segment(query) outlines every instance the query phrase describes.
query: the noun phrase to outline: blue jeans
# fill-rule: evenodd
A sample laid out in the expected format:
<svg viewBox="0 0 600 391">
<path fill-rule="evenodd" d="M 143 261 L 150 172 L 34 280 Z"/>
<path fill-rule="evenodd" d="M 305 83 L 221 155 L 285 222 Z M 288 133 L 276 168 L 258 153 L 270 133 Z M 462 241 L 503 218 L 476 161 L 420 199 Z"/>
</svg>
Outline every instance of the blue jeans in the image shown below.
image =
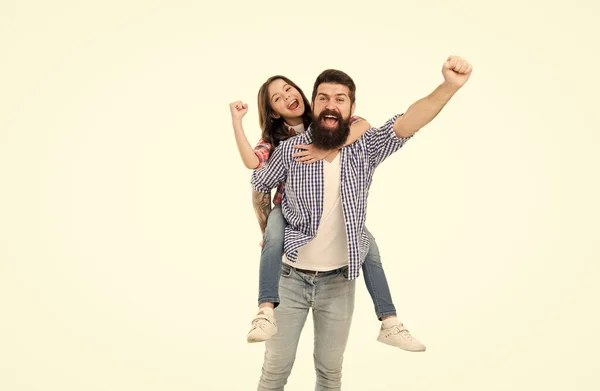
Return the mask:
<svg viewBox="0 0 600 391">
<path fill-rule="evenodd" d="M 279 303 L 278 289 L 284 242 L 284 232 L 287 222 L 283 216 L 281 206 L 277 205 L 273 209 L 267 219 L 267 225 L 263 239 L 259 272 L 259 304 L 267 302 L 273 303 L 276 308 Z M 362 267 L 365 283 L 373 302 L 378 320 L 385 316 L 396 316 L 396 310 L 392 300 L 389 287 L 381 261 L 378 247 L 375 239 L 367 229 L 365 229 L 370 241 L 370 248 Z"/>
<path fill-rule="evenodd" d="M 379 250 L 375 239 L 365 226 L 365 231 L 369 238 L 370 242 L 369 250 L 362 266 L 364 280 L 373 302 L 376 315 L 380 321 L 382 317 L 389 316 L 396 316 L 396 310 L 392 300 L 391 294 L 383 266 L 381 260 Z"/>
<path fill-rule="evenodd" d="M 270 339 L 265 342 L 266 349 L 258 391 L 274 390 L 282 391 L 292 370 L 296 354 L 299 339 L 310 309 L 312 307 L 314 330 L 314 362 L 316 373 L 316 391 L 341 390 L 342 363 L 350 329 L 354 306 L 355 280 L 347 280 L 348 271 L 346 267 L 326 272 L 320 272 L 316 275 L 301 272 L 284 263 L 279 269 L 281 277 L 279 285 L 281 297 L 280 305 L 274 311 L 279 331 Z"/>
<path fill-rule="evenodd" d="M 276 205 L 271 211 L 267 219 L 267 224 L 263 238 L 263 244 L 259 268 L 259 304 L 267 302 L 273 303 L 276 308 L 279 304 L 279 282 L 284 243 L 284 233 L 287 222 L 283 215 L 281 205 Z"/>
</svg>

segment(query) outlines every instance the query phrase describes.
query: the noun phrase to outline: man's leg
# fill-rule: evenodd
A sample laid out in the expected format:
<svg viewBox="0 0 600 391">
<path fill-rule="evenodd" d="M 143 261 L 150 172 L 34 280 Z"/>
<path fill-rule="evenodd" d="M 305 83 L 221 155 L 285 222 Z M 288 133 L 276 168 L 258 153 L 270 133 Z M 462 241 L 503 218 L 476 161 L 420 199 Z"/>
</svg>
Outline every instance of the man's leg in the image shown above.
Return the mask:
<svg viewBox="0 0 600 391">
<path fill-rule="evenodd" d="M 307 317 L 310 304 L 305 297 L 305 282 L 289 265 L 283 264 L 279 287 L 280 305 L 274 310 L 279 332 L 265 342 L 266 349 L 262 371 L 262 375 L 259 382 L 258 391 L 274 390 L 282 391 L 291 372 L 295 359 L 298 342 Z"/>
<path fill-rule="evenodd" d="M 355 280 L 347 281 L 347 267 L 335 274 L 320 276 L 316 276 L 313 314 L 314 322 L 314 333 L 315 337 L 314 356 L 315 368 L 317 377 L 315 390 L 319 391 L 330 390 L 341 390 L 342 362 L 349 334 L 354 307 L 355 291 Z"/>
</svg>

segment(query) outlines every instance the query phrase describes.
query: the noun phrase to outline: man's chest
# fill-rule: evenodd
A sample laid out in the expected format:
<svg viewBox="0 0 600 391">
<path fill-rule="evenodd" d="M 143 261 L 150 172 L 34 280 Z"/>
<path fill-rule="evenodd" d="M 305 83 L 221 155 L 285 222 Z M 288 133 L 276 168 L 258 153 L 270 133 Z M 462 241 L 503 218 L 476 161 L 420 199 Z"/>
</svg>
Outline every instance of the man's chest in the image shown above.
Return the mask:
<svg viewBox="0 0 600 391">
<path fill-rule="evenodd" d="M 337 189 L 342 196 L 346 193 L 359 193 L 370 185 L 372 173 L 367 156 L 359 150 L 345 148 L 330 162 L 323 160 L 310 164 L 299 163 L 292 159 L 290 160 L 286 182 L 286 192 L 288 196 L 300 201 L 307 203 L 318 201 L 322 202 L 325 194 Z"/>
</svg>

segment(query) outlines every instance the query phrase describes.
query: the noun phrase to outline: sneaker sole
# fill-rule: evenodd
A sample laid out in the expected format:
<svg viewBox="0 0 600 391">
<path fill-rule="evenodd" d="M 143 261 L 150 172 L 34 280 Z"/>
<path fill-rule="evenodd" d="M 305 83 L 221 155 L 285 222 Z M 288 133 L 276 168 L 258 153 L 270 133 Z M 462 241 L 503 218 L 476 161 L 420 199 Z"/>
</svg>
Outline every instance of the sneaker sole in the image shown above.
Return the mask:
<svg viewBox="0 0 600 391">
<path fill-rule="evenodd" d="M 383 339 L 377 338 L 377 341 L 381 343 L 385 344 L 389 346 L 395 347 L 409 352 L 424 352 L 426 351 L 426 347 L 424 347 L 421 349 L 411 349 L 398 346 L 387 341 Z"/>
<path fill-rule="evenodd" d="M 247 342 L 250 343 L 256 343 L 263 342 L 271 338 L 272 338 L 272 336 L 276 334 L 275 332 L 273 335 L 269 336 L 248 336 L 247 338 Z"/>
<path fill-rule="evenodd" d="M 270 338 L 249 337 L 245 340 L 249 342 L 248 343 L 265 342 L 265 341 Z"/>
</svg>

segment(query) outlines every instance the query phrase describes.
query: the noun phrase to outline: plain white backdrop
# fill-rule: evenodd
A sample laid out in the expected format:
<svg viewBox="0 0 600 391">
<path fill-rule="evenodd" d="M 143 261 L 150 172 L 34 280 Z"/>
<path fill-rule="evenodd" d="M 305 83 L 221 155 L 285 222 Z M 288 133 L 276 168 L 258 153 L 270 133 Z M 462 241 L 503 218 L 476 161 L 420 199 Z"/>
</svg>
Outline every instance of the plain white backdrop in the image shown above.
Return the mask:
<svg viewBox="0 0 600 391">
<path fill-rule="evenodd" d="M 344 363 L 343 390 L 598 390 L 598 296 L 599 146 L 597 105 L 599 88 L 595 2 L 489 1 L 250 2 L 234 0 L 211 5 L 192 1 L 3 1 L 0 5 L 0 387 L 5 391 L 255 390 L 259 378 L 264 346 L 244 342 L 256 306 L 260 234 L 250 202 L 250 172 L 243 167 L 235 147 L 228 104 L 241 98 L 251 106 L 243 124 L 252 143 L 259 139 L 256 96 L 260 84 L 274 73 L 289 76 L 310 96 L 315 77 L 326 68 L 339 68 L 351 75 L 357 84 L 357 113 L 377 126 L 433 90 L 442 81 L 441 66 L 449 54 L 461 55 L 475 65 L 471 79 L 437 118 L 377 170 L 371 192 L 367 224 L 377 238 L 400 319 L 429 349 L 423 354 L 410 354 L 376 342 L 379 325 L 362 278 L 358 282 L 356 311 Z M 287 391 L 304 391 L 314 388 L 311 320 L 306 325 Z"/>
</svg>

